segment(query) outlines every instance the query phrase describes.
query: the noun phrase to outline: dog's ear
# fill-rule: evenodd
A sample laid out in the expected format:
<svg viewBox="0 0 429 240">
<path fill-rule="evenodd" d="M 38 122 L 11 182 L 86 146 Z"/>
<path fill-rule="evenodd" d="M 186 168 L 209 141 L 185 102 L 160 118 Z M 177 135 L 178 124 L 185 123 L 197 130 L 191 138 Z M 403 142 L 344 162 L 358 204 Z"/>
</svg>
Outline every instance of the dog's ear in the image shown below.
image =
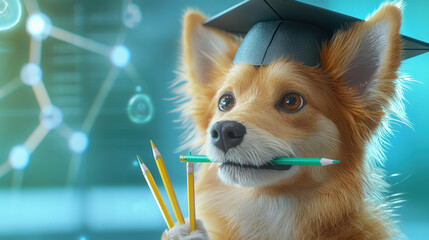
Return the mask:
<svg viewBox="0 0 429 240">
<path fill-rule="evenodd" d="M 384 4 L 370 17 L 364 22 L 360 22 L 356 23 L 345 30 L 340 31 L 335 34 L 330 42 L 324 45 L 321 52 L 322 68 L 329 72 L 336 79 L 340 79 L 346 83 L 347 88 L 352 89 L 353 94 L 366 101 L 367 106 L 377 102 L 379 106 L 386 106 L 388 102 L 395 94 L 395 80 L 397 77 L 396 73 L 401 61 L 401 52 L 402 46 L 399 31 L 401 23 L 401 10 L 396 6 L 392 4 Z"/>
<path fill-rule="evenodd" d="M 194 137 L 196 133 L 200 133 L 205 134 L 208 125 L 217 106 L 213 104 L 213 97 L 218 89 L 218 83 L 223 79 L 222 77 L 232 65 L 232 60 L 239 43 L 238 39 L 234 36 L 222 31 L 205 26 L 202 24 L 206 17 L 196 11 L 188 10 L 185 14 L 183 20 L 181 68 L 180 76 L 172 86 L 177 86 L 175 92 L 179 95 L 178 102 L 181 105 L 175 110 L 181 114 L 180 120 L 189 130 L 186 135 L 183 142 L 185 143 L 181 149 L 194 149 L 202 145 L 202 142 L 194 142 L 201 138 Z M 189 124 L 193 122 L 192 126 Z"/>
<path fill-rule="evenodd" d="M 207 17 L 193 10 L 188 10 L 184 16 L 183 24 L 182 41 L 183 61 L 188 80 L 194 83 L 208 83 L 212 78 L 213 73 L 218 64 L 231 62 L 238 44 L 236 37 L 216 29 L 204 26 L 202 23 Z"/>
</svg>

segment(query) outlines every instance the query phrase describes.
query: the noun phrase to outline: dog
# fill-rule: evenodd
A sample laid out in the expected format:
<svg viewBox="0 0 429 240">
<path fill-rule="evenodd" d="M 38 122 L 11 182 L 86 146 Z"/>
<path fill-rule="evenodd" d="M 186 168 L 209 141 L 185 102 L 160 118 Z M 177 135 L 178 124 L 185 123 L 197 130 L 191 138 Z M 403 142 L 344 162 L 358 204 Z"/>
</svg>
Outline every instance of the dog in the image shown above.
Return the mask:
<svg viewBox="0 0 429 240">
<path fill-rule="evenodd" d="M 389 239 L 402 235 L 393 219 L 392 207 L 386 197 L 388 186 L 384 179 L 382 141 L 389 132 L 389 121 L 394 117 L 406 122 L 400 92 L 404 81 L 397 73 L 401 60 L 402 43 L 399 31 L 401 24 L 401 8 L 394 4 L 385 3 L 365 21 L 354 23 L 336 32 L 332 39 L 322 44 L 320 50 L 321 62 L 319 67 L 310 67 L 286 57 L 264 66 L 254 66 L 246 64 L 232 64 L 232 60 L 241 40 L 236 36 L 201 24 L 207 17 L 197 11 L 187 10 L 183 19 L 181 71 L 180 79 L 175 83 L 181 121 L 189 128 L 183 149 L 193 149 L 222 164 L 201 164 L 197 173 L 196 196 L 197 229 L 189 235 L 189 224 L 178 225 L 163 234 L 162 239 Z M 266 164 L 275 157 L 323 157 L 340 160 L 341 163 L 329 166 L 285 166 L 281 169 Z"/>
</svg>

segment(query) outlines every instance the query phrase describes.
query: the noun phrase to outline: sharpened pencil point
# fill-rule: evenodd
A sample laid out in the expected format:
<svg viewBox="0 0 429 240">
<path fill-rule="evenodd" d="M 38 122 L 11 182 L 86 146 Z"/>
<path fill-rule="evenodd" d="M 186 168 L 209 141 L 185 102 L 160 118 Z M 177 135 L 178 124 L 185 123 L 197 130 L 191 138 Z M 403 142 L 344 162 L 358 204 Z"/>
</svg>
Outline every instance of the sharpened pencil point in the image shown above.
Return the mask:
<svg viewBox="0 0 429 240">
<path fill-rule="evenodd" d="M 143 162 L 141 165 L 142 169 L 143 167 L 144 174 L 149 173 L 149 169 L 147 167 Z"/>
<path fill-rule="evenodd" d="M 326 158 L 321 158 L 320 162 L 322 166 L 329 165 L 337 163 L 339 163 L 339 162 L 338 160 L 334 160 Z"/>
<path fill-rule="evenodd" d="M 160 153 L 154 144 L 152 140 L 150 140 L 153 152 L 154 157 L 156 160 L 158 155 L 158 158 L 161 154 Z"/>
<path fill-rule="evenodd" d="M 141 165 L 143 164 L 144 165 L 143 161 L 142 160 L 139 155 L 136 155 L 136 156 L 138 160 Z"/>
</svg>

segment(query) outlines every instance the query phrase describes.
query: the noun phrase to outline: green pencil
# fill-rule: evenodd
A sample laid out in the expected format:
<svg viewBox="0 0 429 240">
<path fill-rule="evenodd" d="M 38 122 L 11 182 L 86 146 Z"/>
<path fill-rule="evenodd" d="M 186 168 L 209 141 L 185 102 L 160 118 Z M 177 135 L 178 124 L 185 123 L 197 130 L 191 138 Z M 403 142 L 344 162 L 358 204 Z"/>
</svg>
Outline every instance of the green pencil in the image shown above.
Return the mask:
<svg viewBox="0 0 429 240">
<path fill-rule="evenodd" d="M 313 165 L 322 166 L 334 164 L 341 162 L 337 160 L 333 160 L 325 158 L 277 158 L 271 161 L 271 163 L 275 165 Z M 181 155 L 180 157 L 180 161 L 185 162 L 194 162 L 221 163 L 209 160 L 205 155 Z"/>
</svg>

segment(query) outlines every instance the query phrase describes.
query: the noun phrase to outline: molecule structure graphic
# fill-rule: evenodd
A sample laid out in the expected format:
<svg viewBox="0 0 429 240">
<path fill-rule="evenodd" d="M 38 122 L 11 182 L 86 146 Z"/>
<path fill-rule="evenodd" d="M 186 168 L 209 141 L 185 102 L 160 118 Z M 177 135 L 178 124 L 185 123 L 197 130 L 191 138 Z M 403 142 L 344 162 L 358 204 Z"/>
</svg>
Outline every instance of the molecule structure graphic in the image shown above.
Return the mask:
<svg viewBox="0 0 429 240">
<path fill-rule="evenodd" d="M 51 130 L 58 130 L 65 139 L 72 154 L 68 175 L 68 184 L 73 184 L 77 176 L 82 156 L 90 143 L 90 134 L 94 124 L 103 106 L 104 102 L 117 78 L 120 71 L 124 70 L 127 75 L 137 83 L 140 81 L 139 75 L 130 60 L 131 53 L 127 47 L 121 44 L 110 47 L 90 39 L 78 35 L 58 27 L 53 24 L 48 16 L 41 12 L 37 0 L 24 0 L 22 6 L 20 0 L 0 0 L 0 31 L 12 28 L 18 23 L 22 15 L 22 9 L 25 8 L 28 14 L 26 21 L 26 30 L 30 37 L 30 44 L 29 61 L 21 67 L 20 76 L 0 87 L 0 100 L 4 98 L 22 86 L 31 87 L 33 91 L 40 109 L 38 125 L 26 140 L 21 144 L 15 145 L 9 152 L 8 160 L 0 164 L 0 178 L 9 172 L 15 170 L 16 174 L 20 174 L 21 182 L 15 183 L 19 187 L 22 183 L 23 171 L 29 163 L 32 154 Z M 43 70 L 41 66 L 42 42 L 49 37 L 54 38 L 108 58 L 112 65 L 100 87 L 79 130 L 75 130 L 68 126 L 61 110 L 52 101 L 46 89 L 43 79 Z M 129 119 L 136 124 L 143 124 L 149 122 L 153 115 L 153 107 L 151 99 L 148 95 L 141 93 L 142 87 L 137 85 L 136 89 L 137 93 L 130 99 L 127 107 Z M 129 0 L 123 0 L 122 24 L 125 29 L 132 29 L 140 22 L 142 17 L 139 6 Z M 126 31 L 119 31 L 118 42 L 123 41 Z"/>
</svg>

